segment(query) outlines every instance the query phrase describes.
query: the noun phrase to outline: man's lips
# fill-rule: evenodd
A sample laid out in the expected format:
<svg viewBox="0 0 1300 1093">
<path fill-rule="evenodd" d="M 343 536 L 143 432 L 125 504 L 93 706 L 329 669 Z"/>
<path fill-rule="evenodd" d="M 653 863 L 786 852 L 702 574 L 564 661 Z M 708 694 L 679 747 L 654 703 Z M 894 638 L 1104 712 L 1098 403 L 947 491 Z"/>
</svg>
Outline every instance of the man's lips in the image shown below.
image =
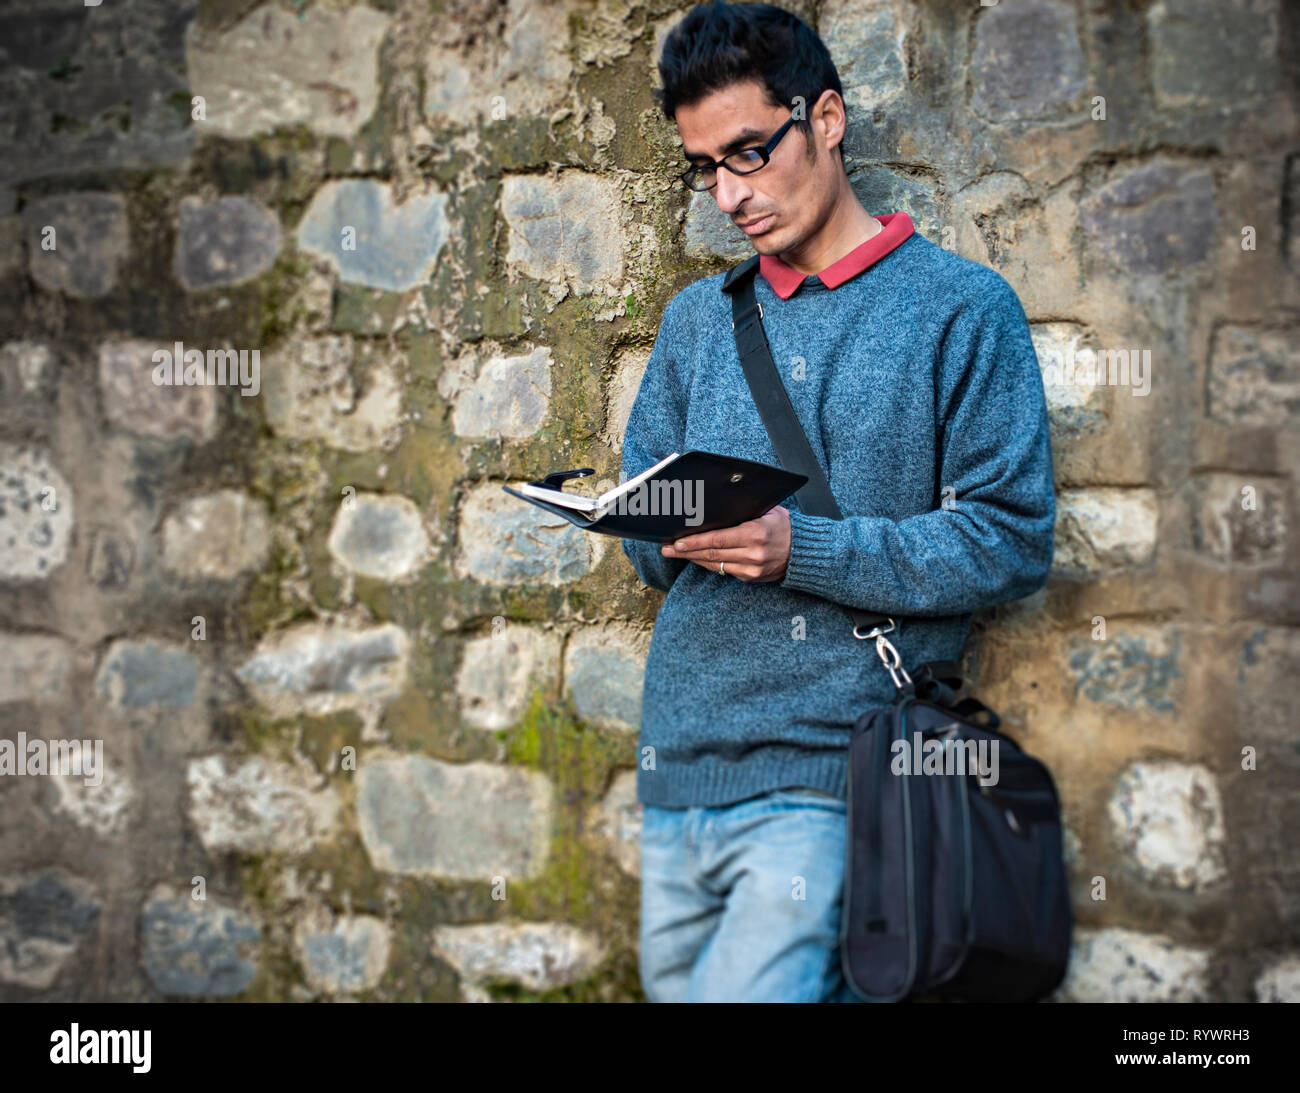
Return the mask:
<svg viewBox="0 0 1300 1093">
<path fill-rule="evenodd" d="M 766 230 L 775 214 L 769 214 L 766 216 L 751 220 L 747 222 L 737 224 L 749 235 L 759 234 Z"/>
</svg>

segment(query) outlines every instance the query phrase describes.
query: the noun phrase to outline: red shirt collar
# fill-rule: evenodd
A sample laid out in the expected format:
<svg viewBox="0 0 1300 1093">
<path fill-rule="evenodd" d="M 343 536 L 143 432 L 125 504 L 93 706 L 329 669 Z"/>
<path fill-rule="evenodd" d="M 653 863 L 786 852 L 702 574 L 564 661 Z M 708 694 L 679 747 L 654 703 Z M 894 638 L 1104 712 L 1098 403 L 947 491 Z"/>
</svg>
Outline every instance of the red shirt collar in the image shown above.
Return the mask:
<svg viewBox="0 0 1300 1093">
<path fill-rule="evenodd" d="M 900 211 L 875 217 L 883 227 L 881 231 L 817 274 L 827 288 L 833 289 L 844 283 L 873 264 L 896 248 L 915 231 L 908 213 Z M 760 272 L 781 299 L 788 299 L 803 282 L 806 275 L 790 266 L 775 255 L 761 254 L 759 264 Z"/>
</svg>

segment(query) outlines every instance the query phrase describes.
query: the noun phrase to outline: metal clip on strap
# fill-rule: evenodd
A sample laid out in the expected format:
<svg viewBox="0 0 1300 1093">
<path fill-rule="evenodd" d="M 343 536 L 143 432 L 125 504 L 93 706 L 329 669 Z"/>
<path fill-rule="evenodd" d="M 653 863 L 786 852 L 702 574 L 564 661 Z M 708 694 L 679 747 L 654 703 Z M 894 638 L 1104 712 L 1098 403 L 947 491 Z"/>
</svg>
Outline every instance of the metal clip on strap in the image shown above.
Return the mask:
<svg viewBox="0 0 1300 1093">
<path fill-rule="evenodd" d="M 895 646 L 884 636 L 895 629 L 893 620 L 889 618 L 887 626 L 877 626 L 868 633 L 864 634 L 859 633 L 859 627 L 855 626 L 853 632 L 855 637 L 861 639 L 875 639 L 877 653 L 888 671 L 896 688 L 901 690 L 905 684 L 901 680 L 912 686 L 913 681 L 901 663 L 901 657 Z"/>
</svg>

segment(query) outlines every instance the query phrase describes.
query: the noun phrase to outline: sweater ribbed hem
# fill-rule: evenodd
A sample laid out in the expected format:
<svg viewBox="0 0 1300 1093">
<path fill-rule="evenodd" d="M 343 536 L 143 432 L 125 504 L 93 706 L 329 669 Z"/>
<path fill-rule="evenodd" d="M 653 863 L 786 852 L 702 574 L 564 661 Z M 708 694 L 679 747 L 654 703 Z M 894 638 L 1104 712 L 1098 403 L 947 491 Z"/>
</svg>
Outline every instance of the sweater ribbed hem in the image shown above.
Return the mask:
<svg viewBox="0 0 1300 1093">
<path fill-rule="evenodd" d="M 733 804 L 764 793 L 799 787 L 818 789 L 840 800 L 847 800 L 848 739 L 844 749 L 833 751 L 813 751 L 776 747 L 764 748 L 762 760 L 752 751 L 740 760 L 730 760 L 714 755 L 698 757 L 688 764 L 668 766 L 661 761 L 657 770 L 637 769 L 637 795 L 639 803 L 668 808 L 719 807 Z"/>
<path fill-rule="evenodd" d="M 821 595 L 829 578 L 835 573 L 837 566 L 834 544 L 832 522 L 829 518 L 812 516 L 798 511 L 790 511 L 791 547 L 785 576 L 779 584 L 785 588 Z"/>
</svg>

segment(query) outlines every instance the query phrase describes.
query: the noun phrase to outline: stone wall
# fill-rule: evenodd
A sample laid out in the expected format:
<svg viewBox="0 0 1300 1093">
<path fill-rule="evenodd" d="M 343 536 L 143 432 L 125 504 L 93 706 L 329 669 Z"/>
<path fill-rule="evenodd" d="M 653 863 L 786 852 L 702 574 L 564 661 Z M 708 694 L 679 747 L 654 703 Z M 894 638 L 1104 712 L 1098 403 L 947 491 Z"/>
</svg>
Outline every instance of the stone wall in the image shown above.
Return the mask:
<svg viewBox="0 0 1300 1093">
<path fill-rule="evenodd" d="M 692 198 L 672 181 L 680 142 L 651 100 L 655 47 L 684 10 L 668 0 L 374 0 L 364 3 L 233 0 L 13 0 L 0 15 L 0 721 L 5 739 L 102 745 L 102 777 L 34 770 L 0 777 L 0 996 L 9 999 L 638 999 L 635 750 L 642 668 L 660 593 L 641 587 L 615 542 L 552 521 L 499 488 L 545 469 L 587 465 L 616 482 L 622 433 L 664 306 L 680 288 L 747 255 L 748 244 L 705 194 Z M 1066 810 L 1078 935 L 1063 999 L 1300 999 L 1300 758 L 1290 685 L 1300 670 L 1296 473 L 1300 465 L 1300 197 L 1296 9 L 1277 0 L 792 3 L 828 41 L 846 88 L 850 177 L 869 212 L 908 211 L 923 236 L 1002 272 L 1024 301 L 1051 401 L 1060 510 L 1056 571 L 1042 594 L 979 617 L 967 655 L 979 692 L 1056 775 Z M 224 384 L 186 383 L 185 362 L 226 350 Z"/>
</svg>

